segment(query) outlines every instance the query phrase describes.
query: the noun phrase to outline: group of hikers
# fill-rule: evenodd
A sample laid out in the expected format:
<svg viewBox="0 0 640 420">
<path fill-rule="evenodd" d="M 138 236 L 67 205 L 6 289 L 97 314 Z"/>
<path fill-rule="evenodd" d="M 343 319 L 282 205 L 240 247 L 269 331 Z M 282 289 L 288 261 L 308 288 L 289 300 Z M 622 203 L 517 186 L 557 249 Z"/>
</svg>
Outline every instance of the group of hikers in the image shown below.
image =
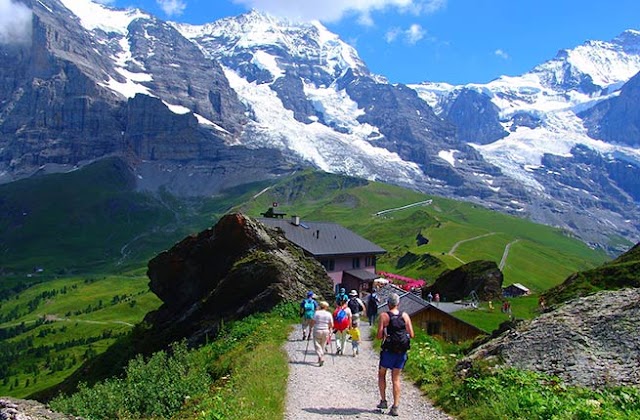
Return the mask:
<svg viewBox="0 0 640 420">
<path fill-rule="evenodd" d="M 335 298 L 335 309 L 330 313 L 328 301 L 316 301 L 315 294 L 311 291 L 307 292 L 307 297 L 300 303 L 300 313 L 302 320 L 302 339 L 309 341 L 313 338 L 315 351 L 318 357 L 318 366 L 323 366 L 325 355 L 332 342 L 330 337 L 335 336 L 336 355 L 343 355 L 349 337 L 351 338 L 352 354 L 355 358 L 360 352 L 360 313 L 366 313 L 370 325 L 374 324 L 378 316 L 379 299 L 374 289 L 368 297 L 366 305 L 357 291 L 352 289 L 347 296 L 345 288 L 341 288 Z M 376 337 L 382 340 L 378 373 L 378 385 L 381 401 L 376 407 L 381 410 L 389 408 L 386 397 L 386 372 L 391 369 L 393 404 L 389 411 L 390 415 L 397 416 L 400 399 L 400 374 L 408 358 L 407 353 L 410 347 L 410 340 L 415 335 L 409 315 L 398 310 L 400 298 L 398 294 L 392 292 L 387 299 L 388 311 L 380 314 Z"/>
</svg>

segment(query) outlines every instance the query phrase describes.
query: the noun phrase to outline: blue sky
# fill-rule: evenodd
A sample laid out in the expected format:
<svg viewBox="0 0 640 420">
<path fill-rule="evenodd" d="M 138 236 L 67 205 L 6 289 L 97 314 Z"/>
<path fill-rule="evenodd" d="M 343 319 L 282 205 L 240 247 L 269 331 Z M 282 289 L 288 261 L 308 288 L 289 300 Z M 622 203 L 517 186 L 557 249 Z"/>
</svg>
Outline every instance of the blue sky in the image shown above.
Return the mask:
<svg viewBox="0 0 640 420">
<path fill-rule="evenodd" d="M 446 82 L 456 84 L 473 82 L 485 83 L 501 75 L 517 75 L 554 56 L 559 49 L 574 47 L 590 39 L 609 40 L 627 29 L 640 29 L 640 0 L 350 0 L 101 0 L 101 2 L 121 7 L 139 7 L 164 19 L 199 24 L 242 13 L 252 8 L 291 18 L 317 19 L 347 42 L 356 47 L 361 57 L 373 72 L 387 77 L 391 82 L 416 83 L 423 81 Z"/>
</svg>

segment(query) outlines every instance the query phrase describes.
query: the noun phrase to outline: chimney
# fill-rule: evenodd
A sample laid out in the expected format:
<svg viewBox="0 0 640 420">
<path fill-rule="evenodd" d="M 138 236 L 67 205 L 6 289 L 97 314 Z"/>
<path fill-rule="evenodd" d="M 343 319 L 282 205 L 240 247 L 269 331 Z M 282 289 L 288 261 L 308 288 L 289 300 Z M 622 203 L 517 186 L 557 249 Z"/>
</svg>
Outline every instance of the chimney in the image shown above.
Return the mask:
<svg viewBox="0 0 640 420">
<path fill-rule="evenodd" d="M 319 239 L 319 232 L 321 231 L 317 230 L 316 233 L 316 238 Z"/>
<path fill-rule="evenodd" d="M 300 217 L 296 215 L 293 215 L 292 218 L 291 223 L 295 226 L 299 226 L 300 224 Z"/>
</svg>

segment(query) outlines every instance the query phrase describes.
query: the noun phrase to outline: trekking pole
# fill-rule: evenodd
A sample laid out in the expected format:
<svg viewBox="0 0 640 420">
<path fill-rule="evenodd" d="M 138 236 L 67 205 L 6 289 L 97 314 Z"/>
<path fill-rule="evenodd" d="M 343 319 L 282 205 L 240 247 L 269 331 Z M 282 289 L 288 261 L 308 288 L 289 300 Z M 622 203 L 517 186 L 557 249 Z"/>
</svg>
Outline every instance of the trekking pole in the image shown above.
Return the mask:
<svg viewBox="0 0 640 420">
<path fill-rule="evenodd" d="M 332 333 L 334 336 L 334 340 L 336 339 L 335 334 L 334 334 L 330 331 L 329 335 L 330 349 L 332 356 L 332 362 L 334 366 L 335 364 L 335 354 L 333 350 L 333 340 L 331 339 Z"/>
<path fill-rule="evenodd" d="M 306 362 L 306 358 L 308 349 L 311 336 L 311 332 L 310 332 L 307 338 L 307 342 L 304 354 L 303 361 L 304 362 Z"/>
</svg>

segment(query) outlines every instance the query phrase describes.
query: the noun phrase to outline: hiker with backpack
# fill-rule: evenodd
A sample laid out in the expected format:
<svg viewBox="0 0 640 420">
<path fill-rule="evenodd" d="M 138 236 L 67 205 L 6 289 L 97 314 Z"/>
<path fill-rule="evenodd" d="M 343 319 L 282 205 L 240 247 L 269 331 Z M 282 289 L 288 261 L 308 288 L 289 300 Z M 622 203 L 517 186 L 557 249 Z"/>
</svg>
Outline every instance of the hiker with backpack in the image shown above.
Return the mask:
<svg viewBox="0 0 640 420">
<path fill-rule="evenodd" d="M 366 307 L 366 312 L 369 323 L 370 326 L 376 321 L 379 301 L 377 291 L 374 289 L 369 295 Z"/>
<path fill-rule="evenodd" d="M 399 302 L 399 296 L 395 293 L 391 293 L 388 298 L 388 304 L 389 310 L 381 314 L 377 334 L 377 338 L 383 340 L 381 348 L 378 376 L 378 383 L 381 400 L 377 407 L 380 410 L 388 408 L 386 397 L 386 373 L 389 368 L 391 371 L 393 402 L 389 414 L 393 416 L 398 416 L 398 408 L 400 401 L 401 384 L 400 379 L 401 372 L 408 358 L 407 352 L 410 347 L 410 339 L 414 337 L 414 332 L 410 318 L 408 314 L 404 312 L 400 312 L 398 308 Z"/>
<path fill-rule="evenodd" d="M 307 291 L 307 297 L 300 303 L 300 311 L 302 331 L 302 339 L 303 341 L 311 336 L 312 322 L 315 313 L 318 308 L 318 304 L 314 298 L 314 293 L 311 291 Z"/>
<path fill-rule="evenodd" d="M 349 294 L 348 306 L 351 311 L 352 315 L 352 321 L 358 322 L 360 318 L 360 313 L 366 310 L 366 307 L 364 303 L 358 296 L 358 292 L 355 290 L 351 290 Z"/>
<path fill-rule="evenodd" d="M 327 309 L 330 305 L 325 301 L 321 301 L 319 305 L 320 309 L 316 311 L 312 321 L 313 327 L 314 346 L 316 353 L 318 356 L 318 365 L 323 367 L 324 361 L 325 348 L 329 339 L 334 326 L 333 321 L 333 316 Z"/>
<path fill-rule="evenodd" d="M 338 293 L 336 294 L 335 301 L 336 306 L 337 306 L 341 305 L 344 300 L 345 303 L 348 299 L 345 288 L 340 288 Z"/>
<path fill-rule="evenodd" d="M 337 349 L 336 354 L 343 354 L 348 336 L 348 330 L 352 322 L 352 315 L 346 300 L 342 300 L 340 304 L 336 308 L 333 313 L 334 329 L 336 340 L 336 345 Z"/>
</svg>

